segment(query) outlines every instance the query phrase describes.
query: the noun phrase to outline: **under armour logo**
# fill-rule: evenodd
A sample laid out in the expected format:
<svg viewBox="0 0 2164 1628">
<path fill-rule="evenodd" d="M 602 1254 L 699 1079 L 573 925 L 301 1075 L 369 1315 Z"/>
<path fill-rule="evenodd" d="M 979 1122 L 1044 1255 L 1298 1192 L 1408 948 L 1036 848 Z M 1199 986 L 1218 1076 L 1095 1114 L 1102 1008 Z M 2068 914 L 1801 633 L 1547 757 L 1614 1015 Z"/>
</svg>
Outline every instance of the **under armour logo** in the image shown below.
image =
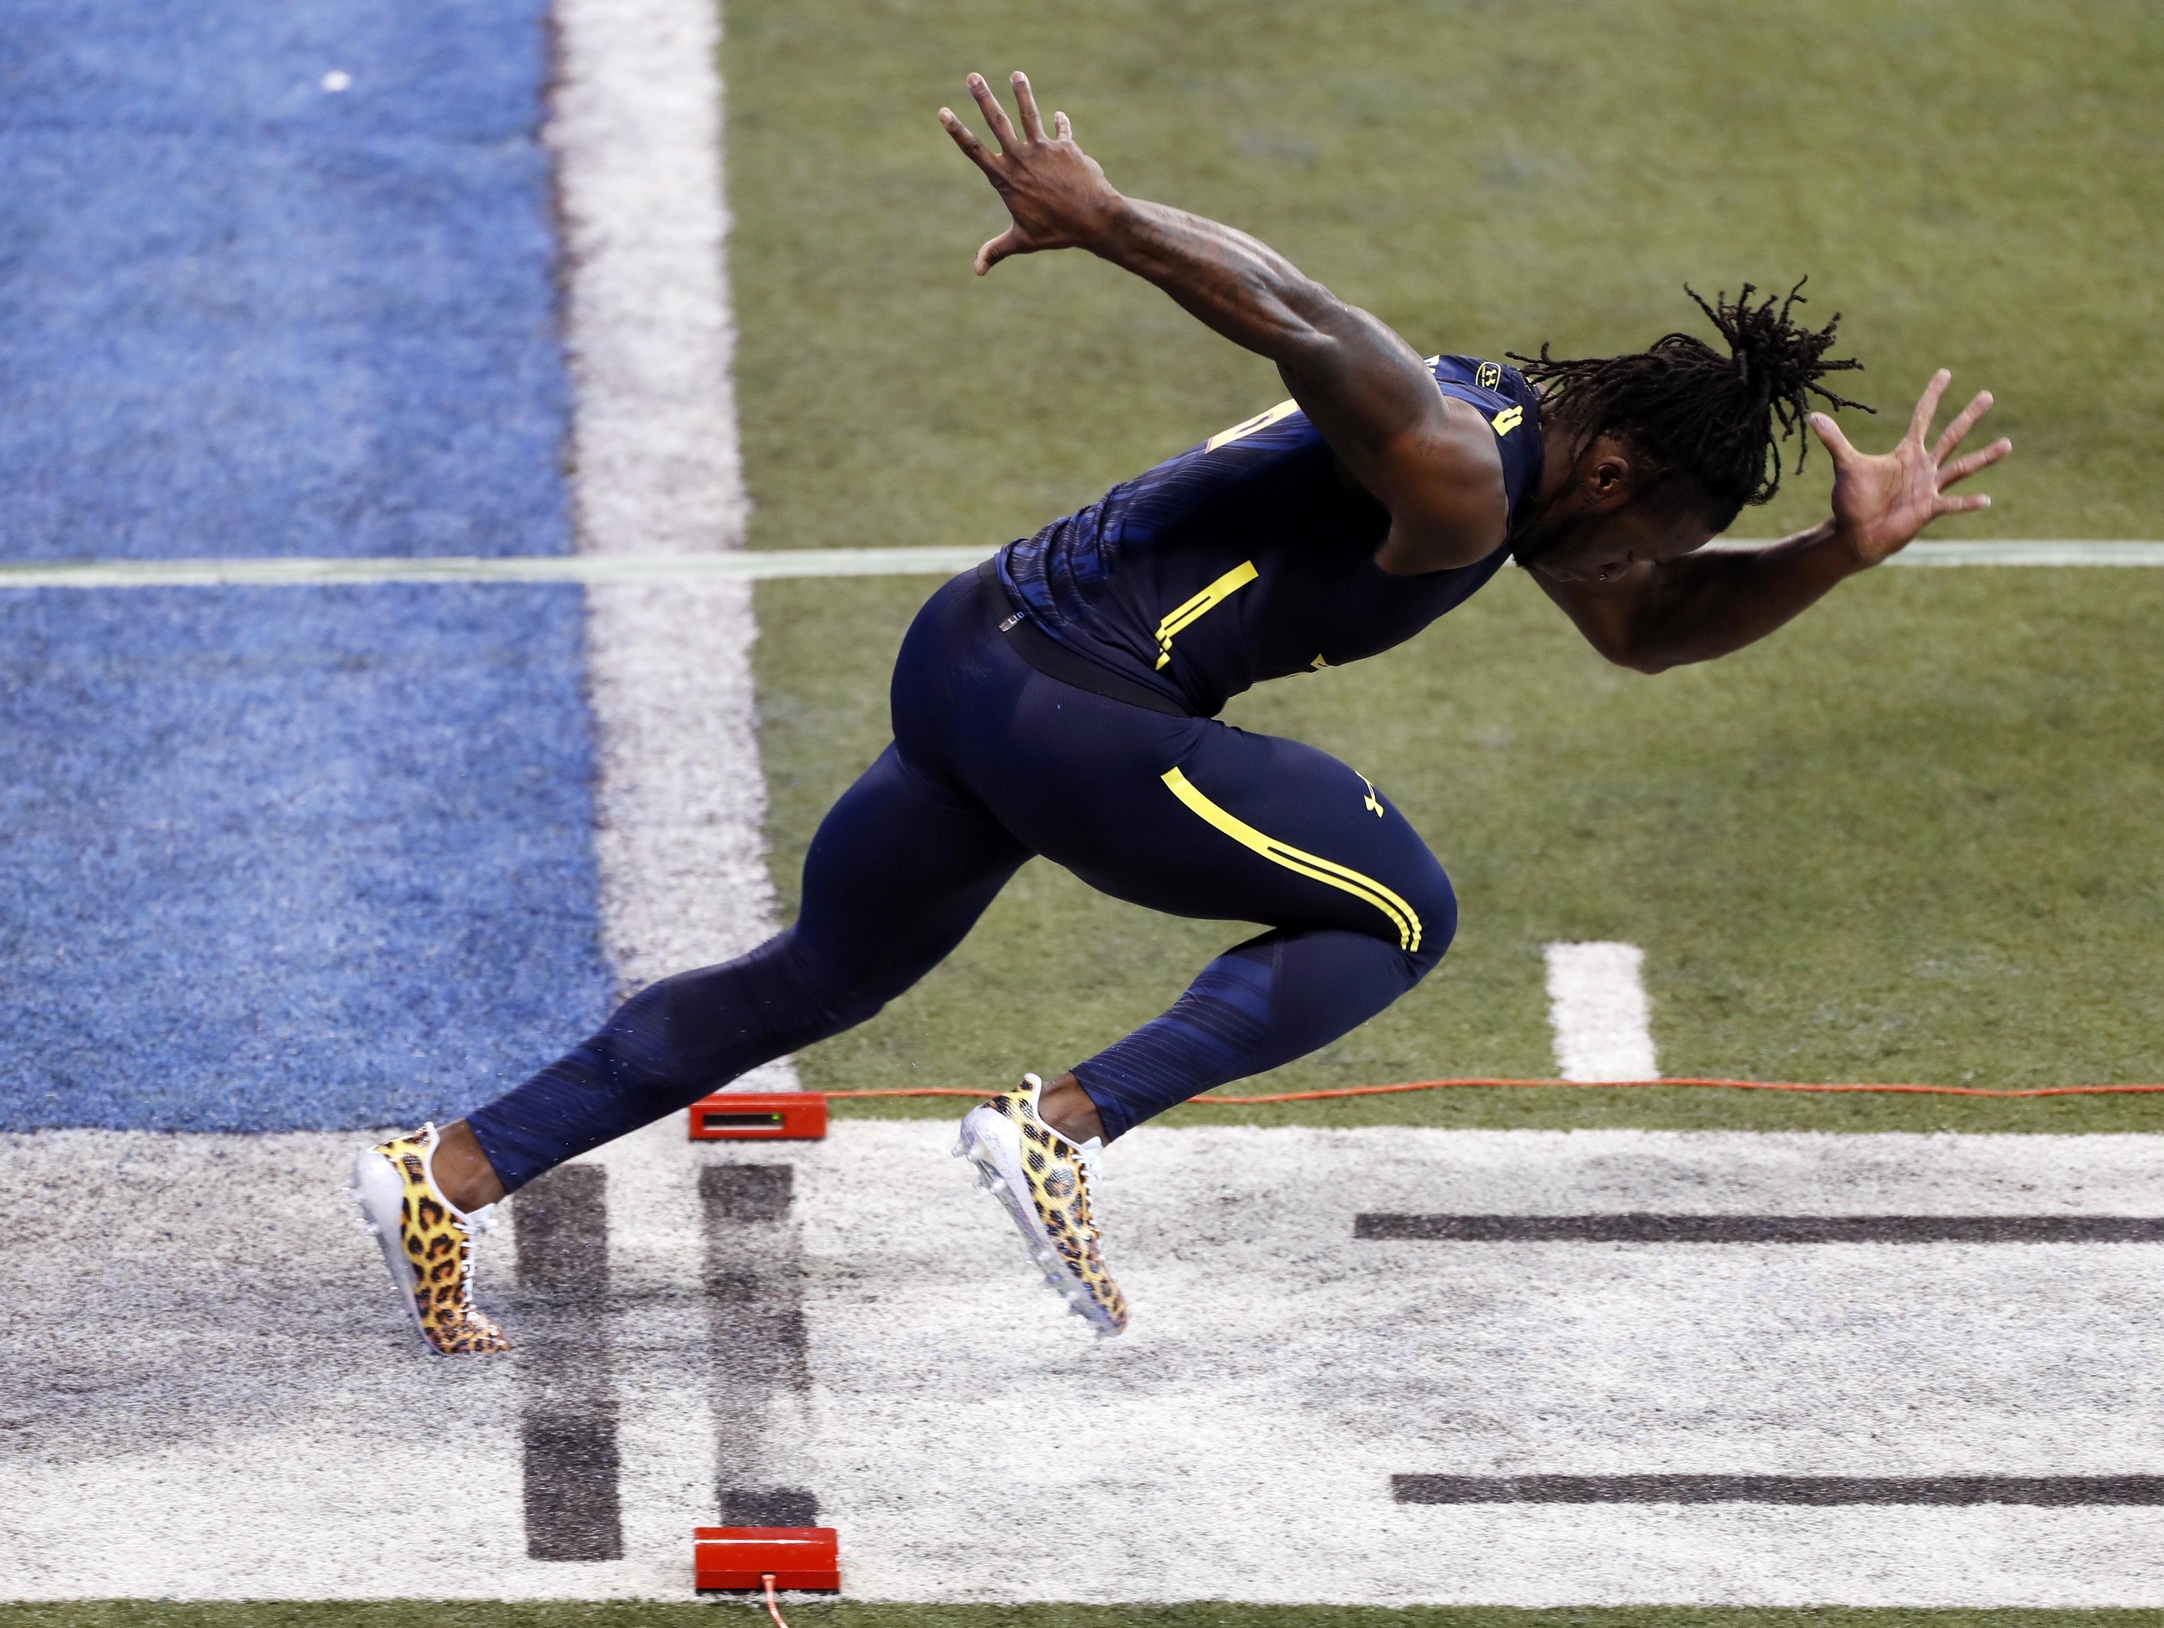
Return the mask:
<svg viewBox="0 0 2164 1628">
<path fill-rule="evenodd" d="M 1363 806 L 1374 813 L 1377 818 L 1383 818 L 1385 811 L 1371 782 L 1364 776 L 1360 776 L 1366 791 L 1363 801 Z"/>
</svg>

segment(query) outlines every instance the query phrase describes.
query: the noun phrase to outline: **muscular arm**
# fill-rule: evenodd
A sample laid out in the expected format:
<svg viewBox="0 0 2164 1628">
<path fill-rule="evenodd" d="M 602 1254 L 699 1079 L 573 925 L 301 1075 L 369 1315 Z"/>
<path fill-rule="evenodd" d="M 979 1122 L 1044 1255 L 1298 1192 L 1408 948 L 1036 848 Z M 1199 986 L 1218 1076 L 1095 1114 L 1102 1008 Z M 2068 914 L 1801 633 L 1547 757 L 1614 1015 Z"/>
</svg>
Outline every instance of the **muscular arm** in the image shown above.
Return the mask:
<svg viewBox="0 0 2164 1628">
<path fill-rule="evenodd" d="M 1534 578 L 1601 654 L 1616 663 L 1649 674 L 1726 655 L 1766 636 L 1807 608 L 1845 578 L 1867 567 L 1831 519 L 1764 548 L 1696 552 L 1668 562 L 1636 562 L 1602 582 L 1559 581 L 1534 569 Z"/>
<path fill-rule="evenodd" d="M 1220 335 L 1275 362 L 1288 388 L 1354 478 L 1390 510 L 1391 532 L 1377 558 L 1385 570 L 1406 574 L 1469 564 L 1493 552 L 1506 535 L 1507 505 L 1500 454 L 1478 410 L 1441 394 L 1418 352 L 1371 314 L 1345 303 L 1265 244 L 1235 229 L 1166 206 L 1123 197 L 1105 180 L 1101 168 L 1074 144 L 1066 115 L 1055 114 L 1053 136 L 1047 138 L 1027 78 L 1013 76 L 1022 132 L 1018 134 L 981 76 L 970 75 L 970 88 L 1001 149 L 993 154 L 946 108 L 940 115 L 951 136 L 992 181 L 1014 220 L 1010 228 L 980 248 L 975 266 L 980 275 L 1010 255 L 1067 247 L 1082 247 L 1154 284 Z"/>
<path fill-rule="evenodd" d="M 1708 550 L 1666 560 L 1633 562 L 1599 580 L 1558 580 L 1533 567 L 1534 578 L 1608 660 L 1646 673 L 1717 658 L 1761 639 L 1808 608 L 1842 580 L 1891 558 L 1936 517 L 1987 508 L 1988 496 L 1949 496 L 1946 489 L 2005 456 L 2012 444 L 2003 437 L 1967 456 L 1953 457 L 1968 432 L 1993 404 L 1989 392 L 1978 393 L 1929 446 L 1925 441 L 1951 375 L 1941 369 L 1918 400 L 1909 431 L 1891 452 L 1877 457 L 1858 453 L 1827 414 L 1813 414 L 1810 423 L 1836 464 L 1831 516 L 1817 526 L 1761 548 Z"/>
</svg>

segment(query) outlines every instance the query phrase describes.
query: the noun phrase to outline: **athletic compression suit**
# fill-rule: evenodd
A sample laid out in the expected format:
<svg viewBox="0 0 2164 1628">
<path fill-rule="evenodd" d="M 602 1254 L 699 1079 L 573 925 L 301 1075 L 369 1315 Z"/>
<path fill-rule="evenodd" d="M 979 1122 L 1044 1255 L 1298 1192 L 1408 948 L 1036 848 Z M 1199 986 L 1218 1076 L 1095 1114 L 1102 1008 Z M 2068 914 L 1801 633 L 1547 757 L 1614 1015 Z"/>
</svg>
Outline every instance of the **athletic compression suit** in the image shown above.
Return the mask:
<svg viewBox="0 0 2164 1628">
<path fill-rule="evenodd" d="M 919 613 L 898 655 L 891 691 L 894 741 L 824 819 L 806 857 L 801 915 L 793 926 L 737 961 L 668 978 L 633 996 L 592 1039 L 468 1119 L 506 1189 L 692 1101 L 753 1067 L 864 1022 L 948 955 L 1023 861 L 1041 854 L 1107 894 L 1177 916 L 1262 923 L 1268 930 L 1217 957 L 1167 1013 L 1073 1069 L 1112 1138 L 1191 1095 L 1294 1059 L 1348 1032 L 1412 987 L 1441 957 L 1456 929 L 1455 895 L 1421 837 L 1368 780 L 1315 748 L 1214 722 L 1226 699 L 1259 681 L 1359 659 L 1403 642 L 1493 578 L 1510 545 L 1469 567 L 1394 578 L 1372 561 L 1389 528 L 1385 510 L 1339 475 L 1331 448 L 1289 401 L 1207 440 L 942 587 Z M 1478 407 L 1496 435 L 1514 520 L 1540 477 L 1538 397 L 1514 369 L 1449 355 L 1431 362 L 1440 389 Z"/>
</svg>

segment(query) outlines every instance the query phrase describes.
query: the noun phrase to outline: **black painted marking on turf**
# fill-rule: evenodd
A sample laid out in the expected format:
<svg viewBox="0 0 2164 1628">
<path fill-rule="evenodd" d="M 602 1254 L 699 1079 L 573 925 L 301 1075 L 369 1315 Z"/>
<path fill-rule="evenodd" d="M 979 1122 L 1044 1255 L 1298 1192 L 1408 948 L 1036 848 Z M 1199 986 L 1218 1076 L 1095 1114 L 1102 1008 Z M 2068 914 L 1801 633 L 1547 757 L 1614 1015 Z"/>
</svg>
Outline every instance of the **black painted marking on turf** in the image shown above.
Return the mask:
<svg viewBox="0 0 2164 1628">
<path fill-rule="evenodd" d="M 1610 1242 L 1690 1244 L 1983 1243 L 2063 1243 L 2164 1242 L 2164 1218 L 2066 1215 L 1980 1216 L 1850 1215 L 1846 1216 L 1682 1215 L 1639 1213 L 1575 1215 L 1456 1215 L 1364 1213 L 1355 1217 L 1355 1238 L 1381 1240 L 1490 1242 Z"/>
<path fill-rule="evenodd" d="M 723 1525 L 753 1527 L 788 1527 L 815 1526 L 819 1524 L 819 1506 L 815 1495 L 807 1489 L 779 1487 L 775 1488 L 721 1488 L 721 1520 Z"/>
<path fill-rule="evenodd" d="M 607 1312 L 609 1273 L 606 1170 L 596 1165 L 566 1165 L 522 1188 L 513 1205 L 522 1303 L 518 1347 L 524 1391 L 522 1410 L 524 1514 L 529 1558 L 550 1561 L 614 1560 L 623 1557 L 617 1405 L 610 1369 Z"/>
<path fill-rule="evenodd" d="M 806 1526 L 818 1524 L 819 1501 L 809 1489 L 773 1484 L 775 1446 L 769 1419 L 776 1399 L 809 1392 L 801 1246 L 793 1215 L 793 1166 L 730 1163 L 709 1165 L 700 1171 L 700 1193 L 706 1229 L 706 1284 L 717 1369 L 716 1414 L 720 1438 L 717 1494 L 725 1525 Z"/>
<path fill-rule="evenodd" d="M 2164 1475 L 1865 1477 L 1762 1475 L 1645 1475 L 1599 1476 L 1539 1475 L 1494 1477 L 1403 1474 L 1391 1477 L 1395 1502 L 1411 1504 L 1536 1503 L 1573 1504 L 1648 1503 L 1747 1503 L 1822 1506 L 1843 1505 L 1895 1505 L 2164 1506 Z"/>
</svg>

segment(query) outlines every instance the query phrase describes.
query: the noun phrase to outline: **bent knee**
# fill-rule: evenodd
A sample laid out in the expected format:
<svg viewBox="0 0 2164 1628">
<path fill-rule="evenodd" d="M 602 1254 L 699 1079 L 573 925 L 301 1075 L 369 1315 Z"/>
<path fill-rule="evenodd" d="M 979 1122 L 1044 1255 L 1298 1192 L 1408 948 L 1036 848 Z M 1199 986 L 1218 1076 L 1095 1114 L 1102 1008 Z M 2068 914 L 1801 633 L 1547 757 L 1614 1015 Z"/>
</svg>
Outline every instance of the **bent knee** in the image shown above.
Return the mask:
<svg viewBox="0 0 2164 1628">
<path fill-rule="evenodd" d="M 1413 967 L 1415 982 L 1424 977 L 1440 962 L 1455 937 L 1458 919 L 1458 906 L 1454 890 L 1441 866 L 1431 861 L 1395 889 L 1408 919 L 1399 931 L 1400 947 Z"/>
</svg>

